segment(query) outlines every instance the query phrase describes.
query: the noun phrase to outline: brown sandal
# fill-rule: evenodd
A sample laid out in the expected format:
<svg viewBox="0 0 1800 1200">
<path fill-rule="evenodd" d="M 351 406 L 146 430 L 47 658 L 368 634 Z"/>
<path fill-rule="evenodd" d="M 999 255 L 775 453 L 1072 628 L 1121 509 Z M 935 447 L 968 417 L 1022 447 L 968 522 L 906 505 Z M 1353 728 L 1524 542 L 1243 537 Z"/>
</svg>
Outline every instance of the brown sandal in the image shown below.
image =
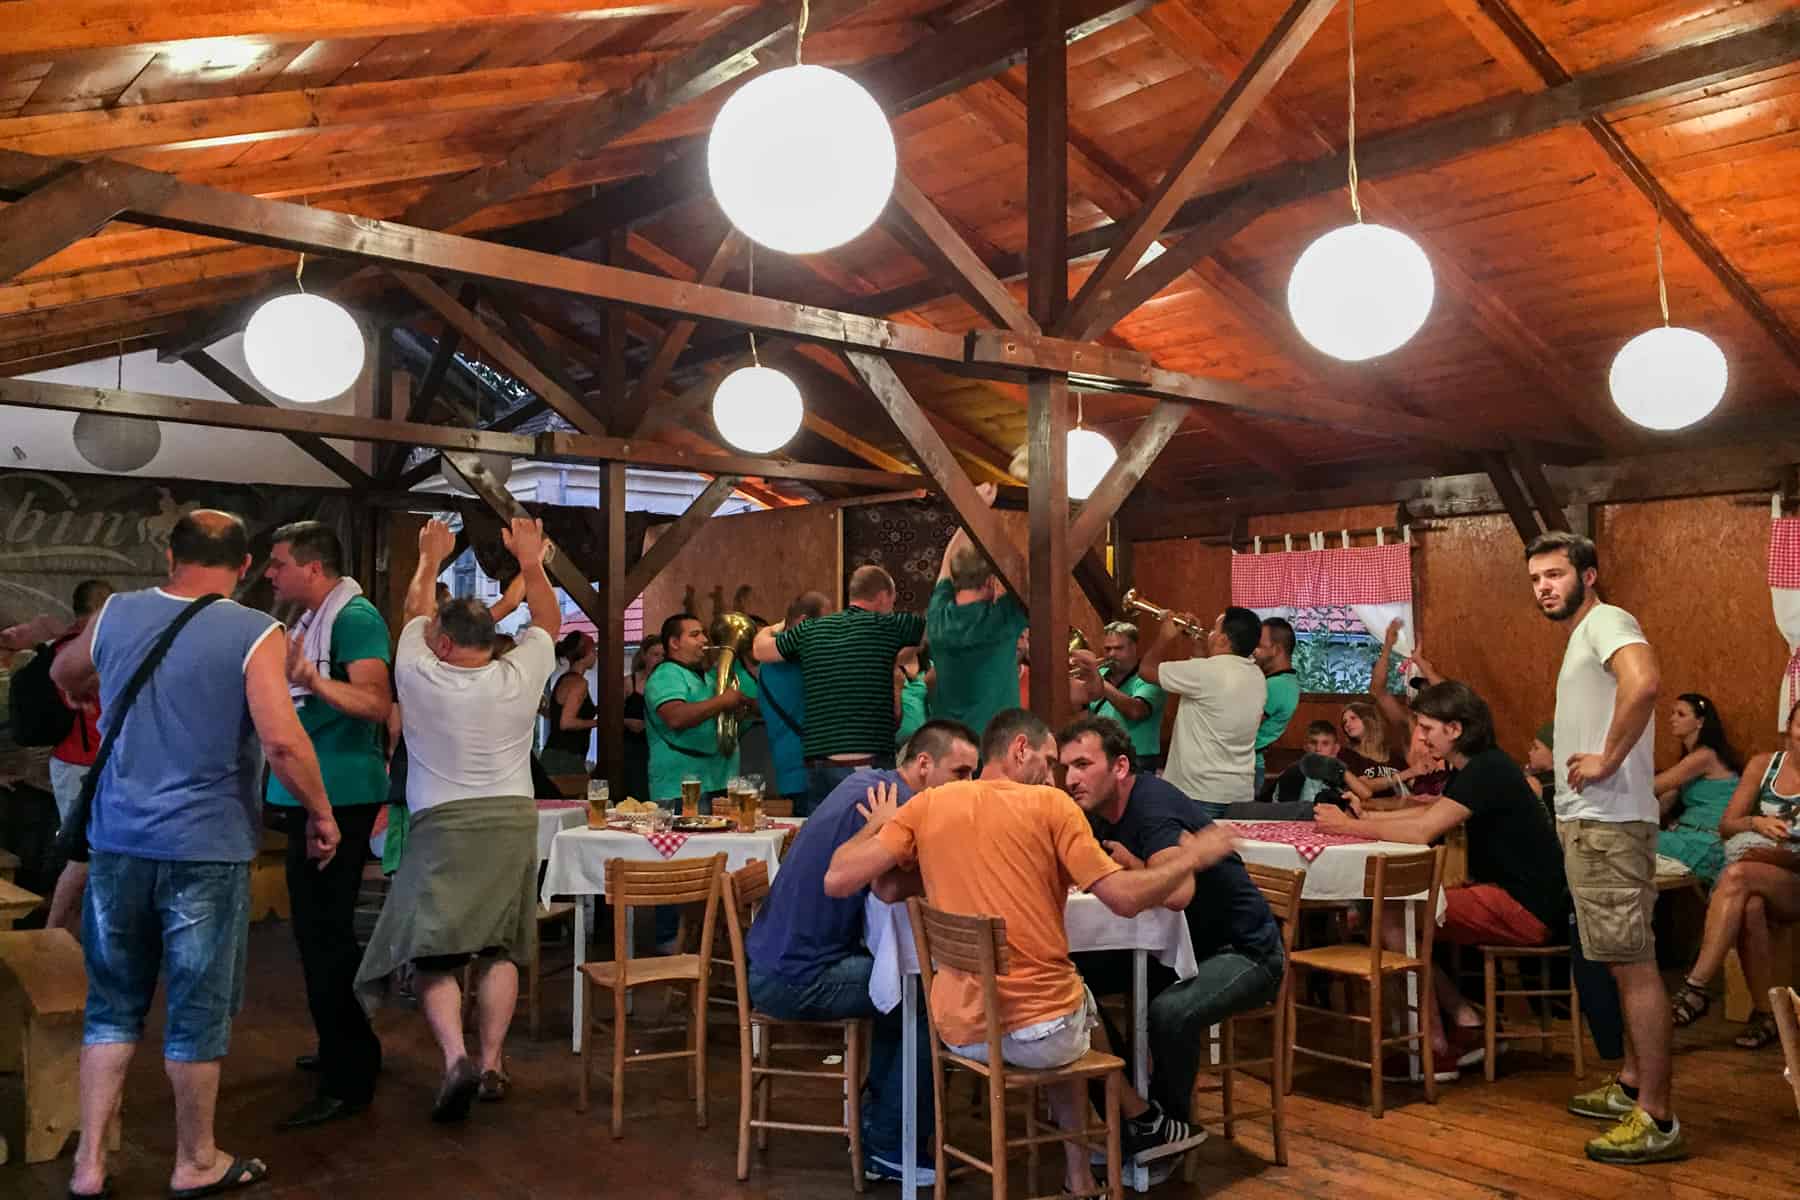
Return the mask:
<svg viewBox="0 0 1800 1200">
<path fill-rule="evenodd" d="M 1686 1027 L 1706 1015 L 1710 1008 L 1711 999 L 1707 992 L 1691 983 L 1684 983 L 1671 1005 L 1672 1024 L 1677 1028 Z"/>
<path fill-rule="evenodd" d="M 1779 1030 L 1772 1012 L 1764 1010 L 1753 1010 L 1743 1033 L 1734 1039 L 1734 1044 L 1740 1048 L 1751 1050 L 1759 1050 L 1777 1041 L 1779 1037 Z"/>
</svg>

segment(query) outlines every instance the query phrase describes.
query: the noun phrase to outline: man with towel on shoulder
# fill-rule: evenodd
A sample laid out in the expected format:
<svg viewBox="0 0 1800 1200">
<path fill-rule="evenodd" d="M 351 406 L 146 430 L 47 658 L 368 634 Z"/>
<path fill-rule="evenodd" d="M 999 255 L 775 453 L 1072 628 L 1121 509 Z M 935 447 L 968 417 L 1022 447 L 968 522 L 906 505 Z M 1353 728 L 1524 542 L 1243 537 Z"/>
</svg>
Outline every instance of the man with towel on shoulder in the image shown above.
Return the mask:
<svg viewBox="0 0 1800 1200">
<path fill-rule="evenodd" d="M 464 597 L 436 606 L 434 580 L 455 546 L 455 535 L 436 519 L 421 528 L 419 561 L 406 597 L 395 672 L 408 760 L 406 798 L 410 819 L 406 849 L 355 979 L 359 994 L 372 1001 L 389 975 L 408 961 L 415 967 L 419 1004 L 444 1057 L 444 1075 L 431 1115 L 440 1123 L 465 1118 L 475 1097 L 498 1102 L 508 1090 L 502 1046 L 516 1006 L 520 965 L 528 962 L 536 937 L 537 818 L 530 767 L 539 699 L 556 665 L 555 641 L 560 629 L 560 607 L 543 565 L 549 549 L 539 521 L 518 517 L 501 534 L 520 564 L 532 620 L 509 651 L 497 657 L 493 614 L 479 600 Z M 477 986 L 479 1070 L 465 1047 L 459 972 L 477 957 L 483 965 Z"/>
<path fill-rule="evenodd" d="M 382 1060 L 380 1043 L 352 990 L 358 959 L 354 926 L 355 910 L 372 829 L 388 795 L 385 725 L 391 704 L 389 635 L 385 621 L 355 580 L 341 573 L 345 557 L 337 534 L 320 521 L 300 521 L 275 530 L 266 573 L 279 601 L 301 605 L 305 611 L 288 635 L 287 668 L 291 696 L 318 756 L 326 793 L 343 838 L 337 854 L 324 866 L 306 857 L 305 810 L 278 777 L 270 775 L 264 800 L 280 812 L 288 842 L 286 873 L 295 936 L 303 968 L 308 1004 L 317 1035 L 317 1054 L 299 1056 L 295 1065 L 320 1074 L 318 1093 L 281 1122 L 283 1128 L 311 1126 L 356 1114 L 371 1101 Z"/>
</svg>

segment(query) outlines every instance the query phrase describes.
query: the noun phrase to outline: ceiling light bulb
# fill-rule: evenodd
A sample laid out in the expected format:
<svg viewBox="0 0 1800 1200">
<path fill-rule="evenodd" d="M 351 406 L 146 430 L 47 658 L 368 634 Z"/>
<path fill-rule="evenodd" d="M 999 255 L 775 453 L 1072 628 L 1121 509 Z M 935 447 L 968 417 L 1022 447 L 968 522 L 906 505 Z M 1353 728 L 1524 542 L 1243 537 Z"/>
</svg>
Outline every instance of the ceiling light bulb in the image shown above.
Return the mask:
<svg viewBox="0 0 1800 1200">
<path fill-rule="evenodd" d="M 365 362 L 365 344 L 359 325 L 343 307 L 324 297 L 305 293 L 292 293 L 271 299 L 257 310 L 245 328 L 243 349 L 247 365 L 259 384 L 279 397 L 299 403 L 318 403 L 340 396 L 355 383 Z"/>
<path fill-rule="evenodd" d="M 1067 434 L 1066 467 L 1068 497 L 1073 500 L 1084 500 L 1091 496 L 1117 458 L 1117 451 L 1109 439 L 1094 430 L 1076 427 Z"/>
<path fill-rule="evenodd" d="M 1627 418 L 1644 427 L 1657 430 L 1676 430 L 1693 424 L 1711 413 L 1722 400 L 1728 377 L 1727 360 L 1718 345 L 1704 334 L 1683 327 L 1659 326 L 1630 339 L 1614 359 L 1609 375 L 1609 386 L 1615 404 Z"/>
<path fill-rule="evenodd" d="M 1403 233 L 1384 226 L 1359 222 L 1330 231 L 1313 242 L 1296 262 L 1288 286 L 1288 302 L 1293 321 L 1306 341 L 1329 356 L 1359 362 L 1394 351 L 1417 333 L 1429 313 L 1435 291 L 1430 261 L 1415 241 Z"/>
<path fill-rule="evenodd" d="M 723 379 L 715 391 L 712 403 L 714 421 L 720 433 L 732 446 L 749 453 L 766 453 L 776 450 L 792 439 L 801 425 L 804 408 L 799 390 L 789 377 L 777 370 L 757 365 L 738 369 Z"/>
</svg>

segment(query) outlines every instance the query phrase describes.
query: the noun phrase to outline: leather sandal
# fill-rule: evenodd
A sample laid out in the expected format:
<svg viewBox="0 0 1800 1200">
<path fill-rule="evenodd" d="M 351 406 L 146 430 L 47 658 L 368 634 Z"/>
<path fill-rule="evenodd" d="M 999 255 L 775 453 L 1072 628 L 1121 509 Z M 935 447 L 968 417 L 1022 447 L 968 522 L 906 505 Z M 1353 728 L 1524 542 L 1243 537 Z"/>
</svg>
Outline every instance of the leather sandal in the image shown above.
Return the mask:
<svg viewBox="0 0 1800 1200">
<path fill-rule="evenodd" d="M 1710 1009 L 1711 999 L 1708 993 L 1690 983 L 1684 983 L 1671 1006 L 1671 1013 L 1673 1025 L 1678 1028 L 1690 1025 L 1704 1016 Z"/>
</svg>

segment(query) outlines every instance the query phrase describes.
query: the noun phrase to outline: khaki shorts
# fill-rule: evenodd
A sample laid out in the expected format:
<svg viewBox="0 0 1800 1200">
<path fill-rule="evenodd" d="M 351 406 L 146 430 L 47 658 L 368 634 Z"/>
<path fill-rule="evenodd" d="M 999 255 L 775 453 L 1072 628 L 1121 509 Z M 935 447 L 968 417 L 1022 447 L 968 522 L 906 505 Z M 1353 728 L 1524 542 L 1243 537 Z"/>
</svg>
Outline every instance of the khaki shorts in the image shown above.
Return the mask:
<svg viewBox="0 0 1800 1200">
<path fill-rule="evenodd" d="M 1654 885 L 1657 827 L 1651 822 L 1558 821 L 1558 830 L 1565 857 L 1565 870 L 1584 954 L 1591 961 L 1603 963 L 1655 962 L 1653 916 L 1657 893 Z"/>
<path fill-rule="evenodd" d="M 1091 1048 L 1091 1031 L 1098 1023 L 1098 1007 L 1091 990 L 1084 989 L 1083 1007 L 1068 1014 L 1002 1035 L 1001 1052 L 1005 1064 L 1029 1070 L 1054 1070 L 1079 1060 Z M 952 1053 L 984 1063 L 988 1061 L 988 1043 L 984 1041 L 966 1045 L 947 1045 Z"/>
</svg>

